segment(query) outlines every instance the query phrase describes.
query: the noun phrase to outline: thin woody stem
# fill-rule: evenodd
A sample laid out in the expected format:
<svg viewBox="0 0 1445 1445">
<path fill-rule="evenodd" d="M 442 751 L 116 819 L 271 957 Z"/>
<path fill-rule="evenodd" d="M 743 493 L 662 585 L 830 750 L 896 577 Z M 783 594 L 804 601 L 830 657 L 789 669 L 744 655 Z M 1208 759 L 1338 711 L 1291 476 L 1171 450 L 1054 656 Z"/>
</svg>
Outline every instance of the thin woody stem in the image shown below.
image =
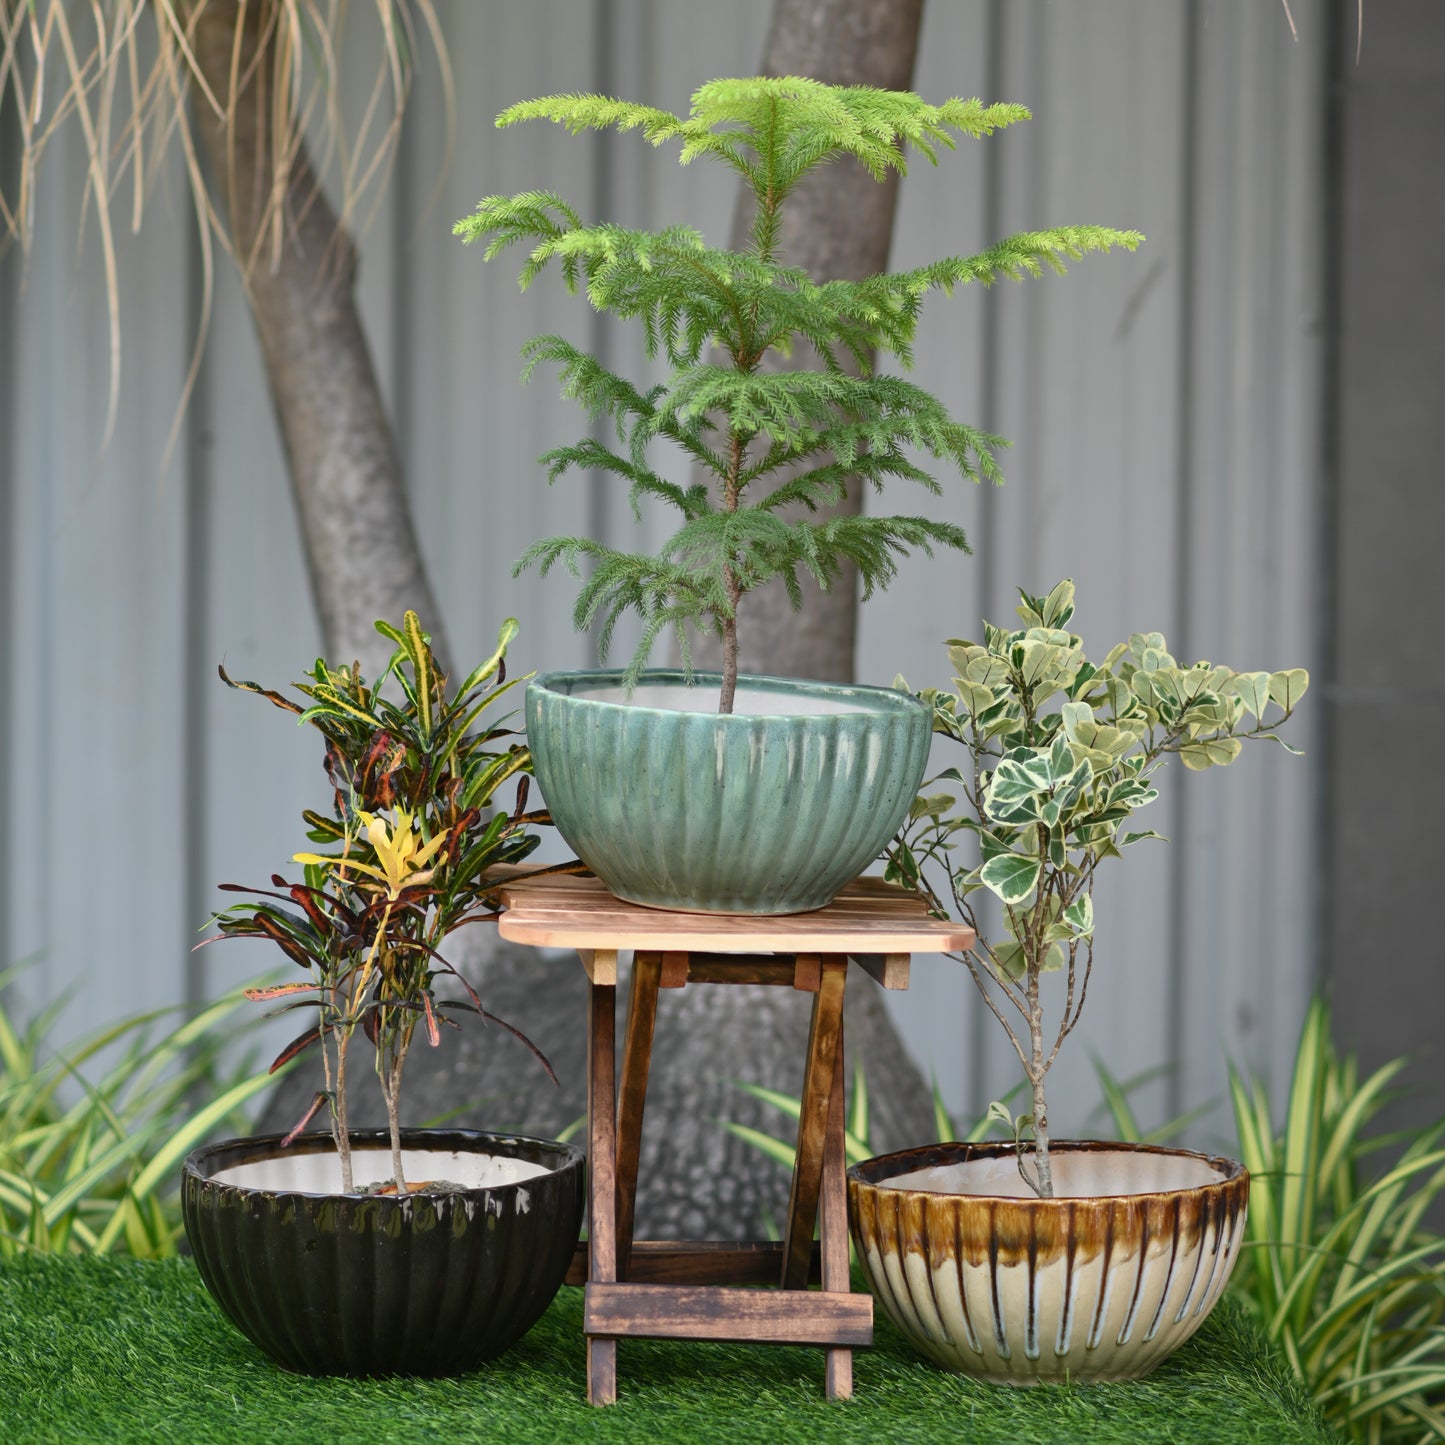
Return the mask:
<svg viewBox="0 0 1445 1445">
<path fill-rule="evenodd" d="M 985 1003 L 1004 1029 L 1022 1064 L 1028 1070 L 1028 1056 L 1012 1026 L 994 1001 L 987 987 L 984 973 L 973 960 L 971 950 L 959 955 L 969 970 Z"/>
<path fill-rule="evenodd" d="M 390 1062 L 383 1080 L 383 1089 L 387 1112 L 392 1158 L 393 1178 L 398 1196 L 406 1194 L 406 1186 L 403 1171 L 399 1119 L 399 1098 L 403 1057 L 394 1057 Z"/>
<path fill-rule="evenodd" d="M 723 581 L 730 612 L 722 618 L 722 677 L 719 705 L 720 714 L 731 714 L 734 709 L 738 672 L 737 611 L 742 588 L 732 558 L 729 554 L 723 562 Z M 744 451 L 742 435 L 734 432 L 731 438 L 728 474 L 724 480 L 723 510 L 728 513 L 737 512 L 739 500 L 739 479 Z"/>
<path fill-rule="evenodd" d="M 1033 1131 L 1034 1135 L 1036 1180 L 1032 1184 L 1040 1198 L 1052 1198 L 1054 1194 L 1050 1167 L 1047 1107 L 1044 1085 L 1048 1065 L 1043 1062 L 1042 1009 L 1039 1003 L 1039 974 L 1036 969 L 1029 972 L 1030 1038 L 1032 1062 L 1028 1069 L 1032 1093 L 1034 1114 Z"/>
<path fill-rule="evenodd" d="M 350 1038 L 349 1028 L 337 1029 L 335 1108 L 333 1119 L 333 1132 L 338 1153 L 342 1178 L 342 1193 L 349 1194 L 353 1192 L 352 1160 L 347 1119 L 346 1074 L 346 1059 Z"/>
</svg>

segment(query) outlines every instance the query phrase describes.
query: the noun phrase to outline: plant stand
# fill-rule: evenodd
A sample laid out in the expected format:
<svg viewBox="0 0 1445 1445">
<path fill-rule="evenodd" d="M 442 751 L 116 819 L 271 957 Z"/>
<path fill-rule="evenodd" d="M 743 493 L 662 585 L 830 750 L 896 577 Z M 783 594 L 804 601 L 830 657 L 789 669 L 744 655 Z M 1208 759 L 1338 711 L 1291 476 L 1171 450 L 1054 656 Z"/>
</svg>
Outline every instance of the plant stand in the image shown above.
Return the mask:
<svg viewBox="0 0 1445 1445">
<path fill-rule="evenodd" d="M 859 879 L 826 907 L 807 914 L 761 917 L 666 912 L 619 901 L 595 880 L 563 876 L 512 883 L 502 890 L 501 936 L 521 944 L 577 949 L 589 978 L 589 1241 L 580 1250 L 568 1282 L 584 1283 L 589 1401 L 599 1406 L 616 1400 L 616 1340 L 637 1337 L 812 1345 L 826 1348 L 828 1398 L 851 1397 L 852 1347 L 872 1342 L 872 1298 L 850 1293 L 844 1145 L 843 1003 L 849 957 L 886 988 L 906 988 L 911 953 L 957 951 L 972 945 L 972 930 L 928 917 L 918 896 L 876 879 Z M 633 1241 L 640 1140 L 659 990 L 700 983 L 774 985 L 813 993 L 798 1138 L 783 1241 Z M 634 953 L 619 1092 L 615 1059 L 617 955 Z M 775 1291 L 734 1287 L 775 1284 Z M 820 1278 L 821 1294 L 806 1288 Z M 821 1216 L 820 1244 L 812 1238 Z"/>
</svg>

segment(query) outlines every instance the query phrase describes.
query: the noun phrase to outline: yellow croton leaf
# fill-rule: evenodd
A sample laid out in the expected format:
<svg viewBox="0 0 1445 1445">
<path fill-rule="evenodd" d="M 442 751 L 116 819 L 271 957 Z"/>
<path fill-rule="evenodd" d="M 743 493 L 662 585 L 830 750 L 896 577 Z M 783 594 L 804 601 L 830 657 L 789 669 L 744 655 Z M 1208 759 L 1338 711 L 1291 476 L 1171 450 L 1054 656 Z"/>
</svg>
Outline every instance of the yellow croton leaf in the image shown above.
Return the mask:
<svg viewBox="0 0 1445 1445">
<path fill-rule="evenodd" d="M 358 815 L 380 866 L 345 857 L 330 857 L 308 853 L 293 854 L 293 861 L 333 868 L 351 868 L 386 884 L 388 900 L 396 900 L 404 888 L 418 886 L 429 881 L 432 875 L 427 865 L 446 841 L 444 832 L 426 843 L 414 828 L 415 816 L 404 808 L 396 808 L 394 821 L 389 827 L 386 818 L 359 810 Z"/>
</svg>

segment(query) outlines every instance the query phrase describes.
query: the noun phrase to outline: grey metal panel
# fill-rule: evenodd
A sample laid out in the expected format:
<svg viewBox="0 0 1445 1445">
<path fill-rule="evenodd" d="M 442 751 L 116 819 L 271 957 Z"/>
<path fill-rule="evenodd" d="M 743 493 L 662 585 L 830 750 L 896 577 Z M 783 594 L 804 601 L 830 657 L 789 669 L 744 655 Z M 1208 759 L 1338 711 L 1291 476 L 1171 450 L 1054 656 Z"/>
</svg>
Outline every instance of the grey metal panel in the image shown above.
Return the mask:
<svg viewBox="0 0 1445 1445">
<path fill-rule="evenodd" d="M 162 446 L 181 387 L 187 350 L 178 327 L 152 329 L 151 319 L 174 306 L 174 280 L 185 273 L 185 238 L 177 231 L 142 239 L 119 234 L 126 378 L 114 437 L 102 451 L 109 376 L 103 286 L 93 207 L 82 232 L 83 147 L 74 130 L 56 139 L 38 199 L 37 243 L 20 298 L 6 294 L 4 340 L 12 358 L 8 432 L 10 609 L 5 616 L 13 686 L 4 749 L 10 887 L 0 959 L 39 961 L 18 987 L 21 999 L 37 1002 L 73 993 L 68 1027 L 92 1026 L 141 1006 L 180 998 L 178 868 L 183 779 L 170 762 L 180 754 L 184 714 L 176 705 L 184 529 L 174 472 L 161 479 Z"/>
<path fill-rule="evenodd" d="M 13 619 L 16 610 L 19 543 L 17 533 L 17 483 L 12 442 L 16 412 L 15 381 L 19 360 L 14 349 L 21 267 L 17 247 L 0 256 L 0 616 Z M 16 666 L 17 644 L 13 624 L 0 626 L 0 740 L 8 744 L 12 729 L 14 700 L 21 690 Z M 0 118 L 0 185 L 7 195 L 15 190 L 19 171 L 19 137 Z M 12 915 L 12 858 L 17 846 L 9 829 L 0 831 L 0 921 Z M 10 964 L 8 930 L 0 922 L 0 967 Z M 9 787 L 9 767 L 0 772 L 0 782 Z"/>
<path fill-rule="evenodd" d="M 534 572 L 512 581 L 512 563 L 536 537 L 576 528 L 581 508 L 572 486 L 549 489 L 539 481 L 535 458 L 558 440 L 558 421 L 573 424 L 547 376 L 521 388 L 521 345 L 534 334 L 555 331 L 586 340 L 587 309 L 546 276 L 522 299 L 515 278 L 525 257 L 517 251 L 485 266 L 479 249 L 466 249 L 451 236 L 451 225 L 486 195 L 539 186 L 585 202 L 595 147 L 542 122 L 499 133 L 492 121 L 507 104 L 549 91 L 591 88 L 597 40 L 593 7 L 554 4 L 539 6 L 452 6 L 446 16 L 454 59 L 466 82 L 458 92 L 458 149 L 435 204 L 421 216 L 405 247 L 411 303 L 402 322 L 408 343 L 406 460 L 420 529 L 454 646 L 461 656 L 481 655 L 504 617 L 515 614 L 523 626 L 513 650 L 514 666 L 576 666 L 585 658 L 585 641 L 570 628 L 565 585 L 540 581 Z M 422 145 L 410 162 L 430 181 L 439 155 L 442 124 L 434 94 L 422 96 L 409 137 Z"/>
<path fill-rule="evenodd" d="M 1189 452 L 1185 460 L 1181 640 L 1184 652 L 1251 667 L 1307 666 L 1318 674 L 1316 609 L 1321 417 L 1323 276 L 1317 240 L 1323 233 L 1324 90 L 1327 16 L 1322 6 L 1298 15 L 1300 42 L 1266 25 L 1239 26 L 1233 6 L 1202 5 L 1196 43 L 1198 107 L 1194 143 L 1198 225 L 1193 285 Z M 1178 892 L 1182 912 L 1176 965 L 1182 1097 L 1193 1101 L 1222 1089 L 1225 1054 L 1280 1087 L 1285 1081 L 1308 990 L 1315 980 L 1314 814 L 1319 709 L 1317 697 L 1303 710 L 1291 741 L 1311 755 L 1304 761 L 1259 747 L 1224 774 L 1183 779 Z"/>
<path fill-rule="evenodd" d="M 995 64 L 984 99 L 1024 100 L 1036 118 L 982 144 L 995 175 L 996 212 L 971 245 L 1051 224 L 1087 221 L 1142 229 L 1149 241 L 1136 255 L 1085 259 L 1064 279 L 1050 277 L 965 299 L 963 307 L 989 308 L 990 355 L 974 362 L 988 380 L 986 424 L 1014 440 L 1003 461 L 1008 484 L 985 499 L 976 560 L 958 570 L 976 574 L 974 610 L 942 618 L 949 631 L 978 636 L 980 614 L 1004 626 L 1012 620 L 1019 585 L 1036 592 L 1071 574 L 1079 586 L 1078 629 L 1102 650 L 1137 626 L 1170 627 L 1172 550 L 1157 539 L 1170 536 L 1177 507 L 1173 452 L 1177 427 L 1178 286 L 1181 196 L 1177 163 L 1184 121 L 1173 99 L 1185 66 L 1183 13 L 1175 8 L 1115 6 L 1077 10 L 993 7 Z M 1122 1078 L 1162 1061 L 1169 979 L 1153 960 L 1151 940 L 1167 934 L 1171 903 L 1166 855 L 1139 850 L 1127 861 L 1128 875 L 1101 878 L 1098 963 L 1083 1024 L 1058 1064 L 1052 1096 L 1056 1127 L 1075 1130 L 1084 1123 L 1078 1102 L 1097 1099 L 1088 1053 L 1098 1050 Z M 936 1059 L 965 1043 L 977 1056 L 955 1068 L 966 1088 L 944 1091 L 971 1118 L 1019 1077 L 1018 1063 L 995 1023 L 968 997 L 972 1021 L 962 1029 L 920 993 L 911 1004 Z M 945 59 L 966 46 L 938 29 L 962 26 L 958 11 L 929 10 L 923 65 L 944 61 L 939 81 L 918 80 L 925 95 L 949 86 Z M 922 227 L 927 236 L 956 233 L 936 213 Z M 946 661 L 937 647 L 929 663 L 935 679 L 946 680 Z M 920 351 L 920 370 L 939 363 L 937 351 Z"/>
<path fill-rule="evenodd" d="M 967 527 L 977 555 L 910 564 L 892 591 L 863 609 L 858 669 L 865 680 L 945 681 L 941 639 L 1009 618 L 1014 586 L 1078 579 L 1085 635 L 1106 643 L 1137 627 L 1162 627 L 1182 652 L 1253 664 L 1312 661 L 1318 273 L 1317 130 L 1323 110 L 1322 5 L 1294 4 L 1303 40 L 1289 45 L 1275 8 L 1099 1 L 1087 7 L 1030 3 L 929 6 L 916 88 L 930 98 L 973 93 L 1032 104 L 1036 120 L 916 170 L 903 188 L 895 255 L 900 265 L 1028 227 L 1082 219 L 1139 227 L 1150 239 L 1136 256 L 1085 260 L 1069 276 L 939 299 L 919 338 L 917 375 L 971 420 L 1012 436 L 1007 489 L 990 495 L 953 481 L 932 508 Z M 189 479 L 157 497 L 154 476 L 189 345 L 183 296 L 188 244 L 181 200 L 159 206 L 126 258 L 127 415 L 100 484 L 83 486 L 103 411 L 103 337 L 92 246 L 76 268 L 71 247 L 82 171 L 73 145 L 47 174 L 48 232 L 23 299 L 0 295 L 0 343 L 25 362 L 10 371 L 11 589 L 22 606 L 8 618 L 7 786 L 34 845 L 9 845 L 6 956 L 46 948 L 55 990 L 96 978 L 74 1012 L 95 1023 L 129 1005 L 180 997 L 188 943 L 222 879 L 259 882 L 301 844 L 297 812 L 322 786 L 314 748 L 278 713 L 211 680 L 214 664 L 269 682 L 295 677 L 318 647 L 284 469 L 252 328 L 234 276 L 222 276 L 202 395 L 190 418 Z M 533 538 L 590 524 L 620 543 L 635 535 L 621 491 L 581 477 L 544 487 L 535 457 L 587 425 L 544 376 L 518 387 L 520 343 L 550 329 L 635 357 L 633 334 L 604 328 L 548 277 L 519 297 L 514 257 L 486 267 L 449 232 L 484 193 L 542 185 L 628 223 L 690 218 L 720 241 L 730 224 L 732 189 L 631 137 L 574 141 L 544 123 L 497 133 L 492 116 L 513 99 L 598 85 L 679 108 L 703 79 L 755 69 L 770 10 L 765 0 L 727 7 L 626 0 L 479 5 L 456 0 L 440 7 L 458 76 L 457 157 L 428 208 L 445 141 L 442 109 L 427 63 L 406 126 L 395 189 L 362 244 L 362 304 L 395 420 L 426 554 L 459 658 L 478 653 L 509 613 L 523 621 L 513 658 L 523 668 L 587 662 L 593 644 L 571 631 L 566 580 L 510 577 L 512 561 Z M 1173 851 L 1138 852 L 1101 884 L 1100 969 L 1084 1026 L 1057 1078 L 1055 1126 L 1078 1128 L 1095 1048 L 1121 1076 L 1181 1053 L 1174 1097 L 1192 1101 L 1218 1089 L 1222 1046 L 1258 1064 L 1283 1055 L 1312 973 L 1307 852 L 1283 841 L 1311 827 L 1309 767 L 1262 756 L 1184 790 L 1184 816 L 1156 804 Z M 896 1014 L 957 1111 L 1005 1091 L 1017 1073 L 954 964 L 921 965 Z M 66 818 L 113 818 L 146 861 L 99 879 L 81 907 L 63 885 L 76 839 Z M 213 994 L 272 960 L 239 948 L 200 954 L 194 985 Z M 347 62 L 347 105 L 371 82 L 365 59 Z M 101 932 L 121 910 L 165 922 Z M 189 753 L 176 696 L 193 698 Z M 204 776 L 177 776 L 184 755 Z"/>
<path fill-rule="evenodd" d="M 1182 9 L 1123 5 L 1093 14 L 1074 8 L 1034 30 L 1041 109 L 1032 174 L 1032 214 L 1009 217 L 1010 226 L 1080 220 L 1137 227 L 1148 239 L 1136 254 L 1084 260 L 1063 280 L 1045 278 L 1018 297 L 1026 339 L 1019 359 L 1024 507 L 1000 512 L 1000 533 L 1030 568 L 1032 591 L 1072 574 L 1080 588 L 1077 627 L 1100 653 L 1135 629 L 1172 630 L 1169 539 L 1178 509 L 1174 457 L 1178 425 L 1179 290 L 1183 223 L 1178 164 L 1187 122 L 1177 101 L 1187 61 Z M 1083 1022 L 1061 1059 L 1053 1099 L 1067 1102 L 1055 1125 L 1078 1131 L 1082 1102 L 1098 1099 L 1089 1054 L 1096 1053 L 1123 1079 L 1165 1062 L 1170 972 L 1160 966 L 1158 940 L 1166 936 L 1174 903 L 1168 888 L 1168 857 L 1160 848 L 1139 847 L 1100 879 L 1096 965 Z M 1170 832 L 1167 794 L 1143 825 Z"/>
<path fill-rule="evenodd" d="M 983 611 L 996 623 L 1010 620 L 1016 584 L 1038 590 L 1069 574 L 1080 584 L 1078 629 L 1102 648 L 1141 627 L 1164 630 L 1182 656 L 1211 655 L 1246 666 L 1313 663 L 1311 506 L 1317 481 L 1319 152 L 1323 47 L 1319 15 L 1300 13 L 1304 42 L 1293 47 L 1265 12 L 1122 3 L 1084 7 L 993 6 L 998 72 L 985 99 L 1024 99 L 1037 118 L 985 144 L 1001 170 L 995 234 L 1078 219 L 1138 227 L 1149 239 L 1134 257 L 1085 260 L 1068 277 L 995 290 L 995 412 L 982 418 L 1016 442 L 1004 459 L 1009 485 L 985 502 L 976 568 Z M 1100 879 L 1098 966 L 1083 1023 L 1058 1064 L 1052 1095 L 1056 1128 L 1079 1129 L 1098 1094 L 1089 1057 L 1096 1052 L 1119 1078 L 1167 1064 L 1173 1075 L 1139 1097 L 1146 1114 L 1219 1094 L 1225 1052 L 1277 1076 L 1311 976 L 1310 850 L 1279 846 L 1280 832 L 1308 835 L 1313 777 L 1299 762 L 1257 755 L 1225 775 L 1186 779 L 1175 766 L 1147 824 L 1175 838 L 1169 849 L 1143 844 Z M 962 1027 L 923 990 L 893 1004 L 913 1040 L 970 1115 L 1017 1078 L 1017 1066 L 991 1019 Z M 950 86 L 929 72 L 979 48 L 963 37 L 976 12 L 932 7 L 917 86 L 927 96 Z M 886 640 L 881 656 L 919 644 L 917 617 L 905 584 L 865 611 L 864 637 Z M 914 219 L 926 237 L 955 234 L 960 207 Z M 1250 125 L 1218 101 L 1242 87 L 1257 119 Z M 925 338 L 919 370 L 947 365 Z M 1209 536 L 1220 506 L 1232 511 L 1227 533 Z M 951 631 L 978 627 L 968 615 L 940 618 Z M 956 1054 L 970 1043 L 983 1058 L 970 1069 Z M 922 183 L 905 188 L 905 208 L 916 203 Z M 1176 800 L 1199 800 L 1187 823 Z M 1232 382 L 1221 398 L 1213 377 Z"/>
<path fill-rule="evenodd" d="M 1440 181 L 1439 139 L 1445 124 L 1445 9 L 1419 0 L 1368 12 L 1363 64 L 1353 65 L 1353 34 L 1342 34 L 1339 239 L 1338 492 L 1331 508 L 1337 530 L 1332 614 L 1335 670 L 1329 694 L 1331 828 L 1325 946 L 1341 1043 L 1359 1050 L 1364 1069 L 1409 1053 L 1405 1087 L 1419 1091 L 1391 1106 L 1389 1127 L 1423 1127 L 1445 1115 L 1438 820 L 1445 807 L 1445 775 L 1420 763 L 1445 724 L 1445 664 L 1436 637 L 1442 597 L 1441 548 L 1445 533 L 1445 493 L 1439 482 L 1445 440 L 1445 280 L 1435 259 L 1445 207 Z"/>
<path fill-rule="evenodd" d="M 222 882 L 261 886 L 305 844 L 300 808 L 325 803 L 327 790 L 314 737 L 262 699 L 225 689 L 216 672 L 222 663 L 231 677 L 278 688 L 301 676 L 320 650 L 320 639 L 305 573 L 290 488 L 258 344 L 238 278 L 229 268 L 219 277 L 203 400 L 204 449 L 200 458 L 208 510 L 192 541 L 205 555 L 198 595 L 190 601 L 202 609 L 201 638 L 194 658 L 195 726 L 204 737 L 204 776 L 192 780 L 202 832 L 189 846 L 200 849 L 188 921 L 193 944 L 210 913 L 232 901 L 215 889 Z M 211 999 L 260 972 L 282 965 L 269 948 L 246 942 L 227 943 L 192 956 L 193 991 Z"/>
<path fill-rule="evenodd" d="M 978 636 L 987 604 L 992 517 L 1014 497 L 940 471 L 943 497 L 931 498 L 914 485 L 893 482 L 879 498 L 864 499 L 867 510 L 923 511 L 959 524 L 969 537 L 973 556 L 946 553 L 905 563 L 895 584 L 860 609 L 856 670 L 860 681 L 887 684 L 901 673 L 913 688 L 947 683 L 946 638 Z M 1007 135 L 1005 131 L 988 140 L 961 140 L 957 152 L 943 153 L 936 167 L 916 158 L 900 189 L 891 264 L 901 269 L 946 255 L 976 253 L 1000 235 L 995 205 L 996 149 Z M 994 1097 L 1008 1088 L 1013 1076 L 992 1067 L 991 1050 L 977 1048 L 989 1036 L 981 1027 L 986 1017 L 963 965 L 951 959 L 918 959 L 908 993 L 885 995 L 890 1012 L 956 1114 L 980 1091 Z M 987 430 L 1000 430 L 989 345 L 996 336 L 998 291 L 969 286 L 949 297 L 933 297 L 919 327 L 912 378 L 937 393 L 959 418 Z M 925 6 L 914 88 L 928 100 L 977 95 L 987 101 L 1009 98 L 993 73 L 995 27 L 990 6 Z M 957 760 L 938 742 L 930 768 L 935 773 Z M 1007 451 L 1002 458 L 1006 476 L 1013 473 L 1017 458 Z"/>
</svg>

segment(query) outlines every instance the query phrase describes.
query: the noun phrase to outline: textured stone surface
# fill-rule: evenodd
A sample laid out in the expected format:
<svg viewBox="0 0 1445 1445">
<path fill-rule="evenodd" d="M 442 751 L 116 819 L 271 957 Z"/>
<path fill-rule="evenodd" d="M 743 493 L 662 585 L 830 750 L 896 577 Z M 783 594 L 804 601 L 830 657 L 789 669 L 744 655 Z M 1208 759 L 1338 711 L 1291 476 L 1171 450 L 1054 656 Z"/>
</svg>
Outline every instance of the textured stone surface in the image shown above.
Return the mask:
<svg viewBox="0 0 1445 1445">
<path fill-rule="evenodd" d="M 661 993 L 643 1135 L 637 1215 L 638 1237 L 760 1238 L 779 1230 L 788 1199 L 785 1169 L 725 1130 L 724 1119 L 792 1139 L 796 1128 L 787 1117 L 734 1086 L 740 1080 L 798 1095 L 812 998 L 789 989 L 693 985 Z M 586 1114 L 586 980 L 576 957 L 499 943 L 480 971 L 479 991 L 486 1007 L 527 1033 L 552 1061 L 561 1085 L 555 1088 L 524 1048 L 501 1029 L 468 1021 L 462 1032 L 446 1031 L 439 1049 L 419 1041 L 408 1058 L 403 1122 L 418 1126 L 445 1114 L 453 1125 L 554 1136 Z M 856 969 L 850 971 L 846 1016 L 850 1101 L 853 1069 L 861 1062 L 868 1080 L 872 1147 L 879 1152 L 933 1141 L 930 1090 L 885 1015 L 878 986 Z M 269 1101 L 257 1132 L 289 1129 L 319 1085 L 319 1059 L 288 1076 Z M 349 1109 L 357 1127 L 385 1124 L 380 1092 L 364 1063 L 354 1068 Z M 621 1048 L 627 981 L 625 970 L 619 990 L 618 1037 Z"/>
</svg>

